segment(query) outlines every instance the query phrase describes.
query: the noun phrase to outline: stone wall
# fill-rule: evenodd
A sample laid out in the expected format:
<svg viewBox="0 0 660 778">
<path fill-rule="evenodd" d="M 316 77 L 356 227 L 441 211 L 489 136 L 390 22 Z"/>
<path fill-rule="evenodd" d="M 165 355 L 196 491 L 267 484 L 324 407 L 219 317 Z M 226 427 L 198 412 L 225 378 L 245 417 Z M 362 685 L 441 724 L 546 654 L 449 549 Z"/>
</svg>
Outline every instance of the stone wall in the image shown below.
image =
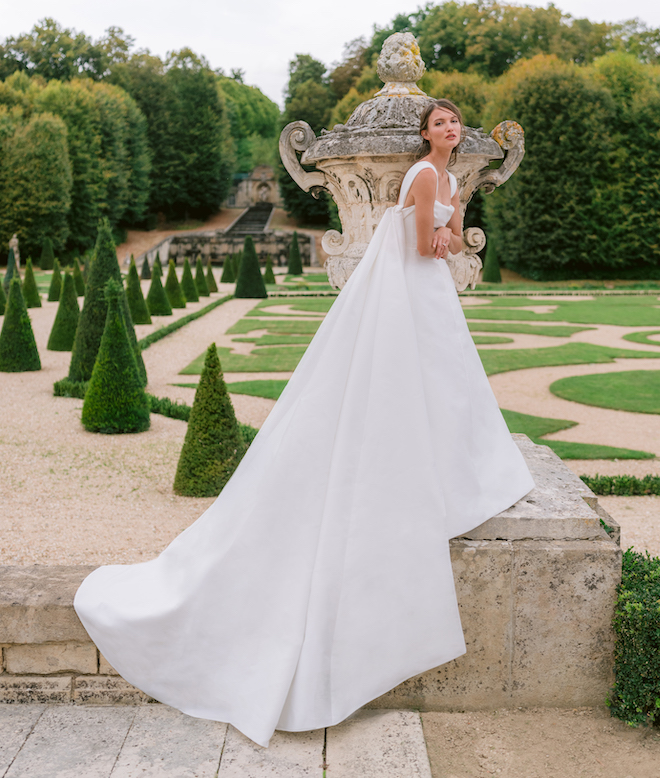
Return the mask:
<svg viewBox="0 0 660 778">
<path fill-rule="evenodd" d="M 237 253 L 243 249 L 245 236 L 232 236 L 231 233 L 219 232 L 215 233 L 190 233 L 180 236 L 175 236 L 169 241 L 168 258 L 174 258 L 177 264 L 182 264 L 185 256 L 192 257 L 201 254 L 204 263 L 210 258 L 212 263 L 221 263 L 228 254 Z M 293 233 L 282 231 L 268 231 L 253 237 L 257 254 L 264 265 L 269 255 L 274 265 L 286 266 Z M 311 236 L 298 232 L 298 241 L 303 265 L 315 265 L 315 245 Z"/>
<path fill-rule="evenodd" d="M 545 706 L 571 707 L 602 705 L 612 684 L 614 635 L 611 624 L 621 569 L 621 551 L 617 541 L 619 527 L 598 505 L 596 496 L 546 447 L 533 445 L 525 436 L 514 436 L 531 469 L 537 486 L 526 498 L 465 536 L 450 541 L 453 568 L 467 649 L 466 655 L 407 681 L 366 706 L 439 710 Z M 119 677 L 89 639 L 72 606 L 76 589 L 94 567 L 0 567 L 0 646 L 2 654 L 0 673 L 0 702 L 140 703 L 150 699 Z M 612 528 L 612 538 L 601 528 L 600 517 Z"/>
</svg>

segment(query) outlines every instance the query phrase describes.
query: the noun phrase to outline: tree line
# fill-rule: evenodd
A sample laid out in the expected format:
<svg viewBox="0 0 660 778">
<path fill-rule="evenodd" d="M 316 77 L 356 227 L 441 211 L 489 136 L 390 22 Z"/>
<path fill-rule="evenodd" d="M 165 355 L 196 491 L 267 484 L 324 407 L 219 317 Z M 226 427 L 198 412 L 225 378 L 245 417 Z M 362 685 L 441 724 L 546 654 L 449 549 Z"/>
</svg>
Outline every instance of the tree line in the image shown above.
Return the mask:
<svg viewBox="0 0 660 778">
<path fill-rule="evenodd" d="M 117 27 L 110 28 L 98 42 L 45 18 L 30 33 L 5 39 L 0 45 L 0 254 L 15 231 L 28 253 L 37 254 L 45 236 L 50 236 L 56 251 L 64 257 L 82 253 L 93 247 L 100 217 L 107 217 L 116 233 L 129 226 L 155 227 L 161 214 L 166 220 L 204 218 L 215 211 L 230 190 L 234 173 L 247 171 L 263 160 L 272 161 L 280 116 L 279 107 L 254 87 L 243 84 L 240 71 L 229 76 L 211 69 L 206 59 L 185 48 L 162 59 L 144 50 L 134 51 L 134 40 Z"/>
<path fill-rule="evenodd" d="M 394 32 L 412 32 L 417 38 L 427 71 L 418 85 L 432 97 L 448 97 L 460 105 L 466 125 L 490 130 L 503 119 L 519 121 L 526 133 L 526 153 L 518 172 L 491 196 L 476 195 L 467 211 L 466 224 L 483 226 L 500 263 L 538 280 L 577 277 L 660 278 L 660 32 L 636 20 L 615 24 L 576 19 L 554 7 L 513 6 L 496 0 L 449 1 L 436 5 L 429 4 L 412 15 L 398 15 L 387 28 L 375 28 L 370 40 L 360 38 L 346 45 L 343 59 L 329 68 L 309 55 L 299 54 L 290 63 L 283 122 L 305 119 L 317 133 L 347 120 L 357 105 L 371 98 L 382 85 L 376 74 L 376 61 L 384 40 Z M 333 213 L 327 199 L 315 200 L 300 191 L 283 171 L 280 186 L 288 209 L 302 222 L 328 223 Z"/>
</svg>

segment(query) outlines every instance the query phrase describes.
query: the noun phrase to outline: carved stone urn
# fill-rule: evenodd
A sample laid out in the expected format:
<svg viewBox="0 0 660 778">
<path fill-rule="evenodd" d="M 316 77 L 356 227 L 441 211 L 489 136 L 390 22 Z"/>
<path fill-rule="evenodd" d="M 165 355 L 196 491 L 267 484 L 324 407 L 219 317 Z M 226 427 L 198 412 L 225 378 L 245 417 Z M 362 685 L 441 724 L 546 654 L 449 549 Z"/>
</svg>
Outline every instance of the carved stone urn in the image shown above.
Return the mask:
<svg viewBox="0 0 660 778">
<path fill-rule="evenodd" d="M 318 138 L 305 121 L 292 122 L 283 129 L 279 143 L 280 154 L 287 171 L 300 187 L 318 197 L 322 189 L 327 189 L 337 204 L 343 231 L 330 230 L 323 235 L 322 246 L 329 256 L 326 266 L 330 283 L 336 288 L 342 288 L 361 258 L 385 210 L 395 204 L 401 182 L 420 148 L 419 121 L 424 108 L 432 99 L 416 85 L 425 69 L 416 40 L 411 33 L 394 33 L 384 43 L 377 65 L 378 75 L 385 85 L 373 98 L 362 103 L 354 110 L 345 125 L 337 124 L 331 131 L 323 130 Z M 458 180 L 462 220 L 467 205 L 477 189 L 482 188 L 488 193 L 507 180 L 517 168 L 524 154 L 524 134 L 519 124 L 504 120 L 488 136 L 480 129 L 465 127 L 451 170 Z M 485 246 L 486 238 L 481 228 L 469 228 L 464 231 L 465 247 L 461 255 L 449 256 L 448 260 L 458 289 L 474 288 L 482 263 L 477 253 Z M 504 160 L 497 169 L 488 168 L 491 160 Z M 301 165 L 313 166 L 317 169 L 308 173 Z"/>
</svg>

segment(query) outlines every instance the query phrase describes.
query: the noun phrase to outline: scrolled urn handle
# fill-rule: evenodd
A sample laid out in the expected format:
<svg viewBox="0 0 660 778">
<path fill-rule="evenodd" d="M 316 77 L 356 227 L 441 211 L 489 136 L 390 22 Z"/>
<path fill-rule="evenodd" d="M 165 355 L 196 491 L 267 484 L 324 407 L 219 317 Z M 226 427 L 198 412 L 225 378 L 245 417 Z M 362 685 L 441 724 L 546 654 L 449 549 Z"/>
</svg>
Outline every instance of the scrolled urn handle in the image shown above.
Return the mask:
<svg viewBox="0 0 660 778">
<path fill-rule="evenodd" d="M 486 167 L 469 176 L 463 185 L 462 198 L 466 205 L 478 189 L 483 188 L 486 194 L 490 194 L 499 186 L 507 181 L 519 166 L 525 153 L 524 136 L 524 129 L 516 121 L 506 120 L 497 125 L 490 134 L 506 153 L 501 166 L 496 169 Z"/>
<path fill-rule="evenodd" d="M 350 244 L 350 237 L 347 233 L 343 234 L 333 229 L 325 232 L 322 238 L 322 248 L 329 256 L 336 256 L 342 254 L 347 249 Z"/>
<path fill-rule="evenodd" d="M 309 124 L 303 121 L 296 121 L 285 126 L 281 133 L 279 141 L 279 150 L 284 166 L 295 182 L 305 191 L 312 191 L 312 195 L 318 198 L 321 188 L 326 188 L 326 179 L 325 174 L 319 171 L 307 172 L 301 165 L 296 152 L 304 152 L 317 139 Z"/>
<path fill-rule="evenodd" d="M 478 227 L 470 227 L 465 229 L 463 235 L 466 246 L 463 253 L 470 254 L 476 254 L 484 248 L 486 244 L 486 237 L 484 231 Z"/>
</svg>

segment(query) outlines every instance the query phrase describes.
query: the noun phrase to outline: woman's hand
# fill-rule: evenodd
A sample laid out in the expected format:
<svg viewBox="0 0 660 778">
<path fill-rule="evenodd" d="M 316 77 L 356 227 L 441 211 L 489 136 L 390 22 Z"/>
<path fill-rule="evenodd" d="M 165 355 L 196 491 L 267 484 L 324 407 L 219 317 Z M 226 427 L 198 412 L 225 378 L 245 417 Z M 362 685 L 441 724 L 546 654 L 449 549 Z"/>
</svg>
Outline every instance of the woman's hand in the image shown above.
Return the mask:
<svg viewBox="0 0 660 778">
<path fill-rule="evenodd" d="M 445 226 L 437 228 L 434 232 L 432 240 L 432 247 L 434 258 L 437 259 L 441 258 L 446 259 L 449 249 L 452 232 L 451 227 Z"/>
</svg>

